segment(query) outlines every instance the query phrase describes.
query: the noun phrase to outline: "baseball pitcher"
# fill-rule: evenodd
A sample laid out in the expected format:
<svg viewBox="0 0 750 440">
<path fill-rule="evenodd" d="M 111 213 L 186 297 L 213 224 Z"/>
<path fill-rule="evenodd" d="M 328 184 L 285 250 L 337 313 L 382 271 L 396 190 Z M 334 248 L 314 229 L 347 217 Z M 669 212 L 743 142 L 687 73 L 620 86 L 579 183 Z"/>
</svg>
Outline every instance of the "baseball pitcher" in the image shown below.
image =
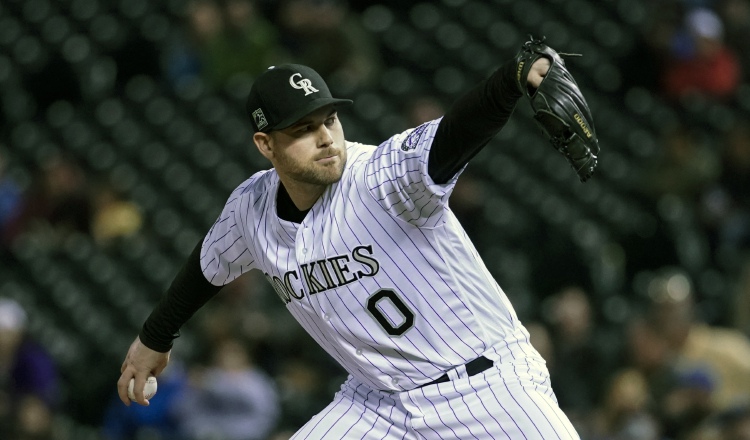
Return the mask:
<svg viewBox="0 0 750 440">
<path fill-rule="evenodd" d="M 289 64 L 270 68 L 255 81 L 247 101 L 247 111 L 253 125 L 255 146 L 274 168 L 254 174 L 233 191 L 219 217 L 185 263 L 127 353 L 118 383 L 119 397 L 128 405 L 127 385 L 135 377 L 136 403 L 148 405 L 141 390 L 148 375 L 158 375 L 168 363 L 170 350 L 181 326 L 223 286 L 250 270 L 261 270 L 291 314 L 350 374 L 333 401 L 295 434 L 294 439 L 576 439 L 577 433 L 558 406 L 543 359 L 529 342 L 529 335 L 449 207 L 450 194 L 465 165 L 502 129 L 522 95 L 529 99 L 537 120 L 552 144 L 566 158 L 583 182 L 592 176 L 600 149 L 587 103 L 559 54 L 541 41 L 532 39 L 509 61 L 455 102 L 443 117 L 395 135 L 376 147 L 347 141 L 336 111 L 352 101 L 333 98 L 324 80 L 308 66 Z"/>
</svg>

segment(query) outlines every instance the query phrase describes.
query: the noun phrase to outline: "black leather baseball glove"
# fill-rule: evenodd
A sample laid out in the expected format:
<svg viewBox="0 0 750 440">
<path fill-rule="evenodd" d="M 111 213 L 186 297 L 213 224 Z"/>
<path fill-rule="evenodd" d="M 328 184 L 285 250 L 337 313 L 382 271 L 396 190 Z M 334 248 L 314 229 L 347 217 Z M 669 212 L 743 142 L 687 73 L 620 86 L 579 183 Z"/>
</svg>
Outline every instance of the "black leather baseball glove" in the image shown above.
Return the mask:
<svg viewBox="0 0 750 440">
<path fill-rule="evenodd" d="M 583 183 L 591 177 L 597 165 L 597 157 L 600 151 L 590 109 L 576 82 L 566 67 L 561 55 L 544 43 L 544 39 L 537 40 L 530 36 L 530 41 L 526 42 L 516 56 L 516 83 L 520 90 L 530 101 L 535 119 L 554 148 L 564 155 Z M 549 58 L 551 65 L 549 70 L 537 89 L 527 85 L 527 78 L 533 63 L 541 57 Z"/>
</svg>

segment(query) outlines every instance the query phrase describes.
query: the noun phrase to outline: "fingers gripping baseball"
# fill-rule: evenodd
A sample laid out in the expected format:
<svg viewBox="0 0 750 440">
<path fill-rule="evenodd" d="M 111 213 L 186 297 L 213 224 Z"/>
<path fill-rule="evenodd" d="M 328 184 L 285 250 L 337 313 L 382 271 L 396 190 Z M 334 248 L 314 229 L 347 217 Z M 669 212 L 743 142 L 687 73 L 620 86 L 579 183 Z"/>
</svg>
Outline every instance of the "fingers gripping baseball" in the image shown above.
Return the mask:
<svg viewBox="0 0 750 440">
<path fill-rule="evenodd" d="M 131 378 L 135 381 L 133 389 L 136 403 L 146 406 L 149 405 L 149 401 L 144 397 L 144 387 L 149 376 L 158 376 L 164 369 L 167 365 L 169 361 L 170 352 L 163 353 L 152 350 L 141 343 L 140 339 L 136 338 L 130 347 L 121 368 L 121 375 L 117 383 L 118 394 L 121 400 L 124 404 L 129 406 L 131 401 L 128 395 L 128 388 Z"/>
</svg>

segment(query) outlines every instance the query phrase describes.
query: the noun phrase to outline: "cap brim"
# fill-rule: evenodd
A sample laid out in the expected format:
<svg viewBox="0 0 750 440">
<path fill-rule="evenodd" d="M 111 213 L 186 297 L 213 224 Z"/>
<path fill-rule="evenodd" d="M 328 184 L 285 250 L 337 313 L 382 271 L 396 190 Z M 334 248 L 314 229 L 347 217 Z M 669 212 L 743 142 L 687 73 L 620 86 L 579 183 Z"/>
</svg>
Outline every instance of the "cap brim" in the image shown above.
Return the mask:
<svg viewBox="0 0 750 440">
<path fill-rule="evenodd" d="M 307 115 L 319 109 L 328 105 L 333 105 L 335 107 L 345 106 L 353 103 L 353 101 L 348 99 L 325 98 L 321 98 L 309 102 L 309 103 L 285 119 L 279 122 L 272 127 L 268 127 L 267 131 L 284 129 L 292 125 Z"/>
</svg>

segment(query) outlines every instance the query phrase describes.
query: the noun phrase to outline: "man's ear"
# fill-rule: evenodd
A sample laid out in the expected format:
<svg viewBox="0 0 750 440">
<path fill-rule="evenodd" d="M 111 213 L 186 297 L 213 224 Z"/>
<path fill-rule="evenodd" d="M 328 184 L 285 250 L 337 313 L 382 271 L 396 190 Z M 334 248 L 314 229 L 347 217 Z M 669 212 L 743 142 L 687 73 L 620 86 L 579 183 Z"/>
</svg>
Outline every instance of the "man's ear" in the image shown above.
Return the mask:
<svg viewBox="0 0 750 440">
<path fill-rule="evenodd" d="M 253 140 L 260 153 L 267 159 L 270 160 L 273 158 L 272 139 L 270 135 L 266 133 L 260 132 L 256 132 L 253 136 Z"/>
</svg>

